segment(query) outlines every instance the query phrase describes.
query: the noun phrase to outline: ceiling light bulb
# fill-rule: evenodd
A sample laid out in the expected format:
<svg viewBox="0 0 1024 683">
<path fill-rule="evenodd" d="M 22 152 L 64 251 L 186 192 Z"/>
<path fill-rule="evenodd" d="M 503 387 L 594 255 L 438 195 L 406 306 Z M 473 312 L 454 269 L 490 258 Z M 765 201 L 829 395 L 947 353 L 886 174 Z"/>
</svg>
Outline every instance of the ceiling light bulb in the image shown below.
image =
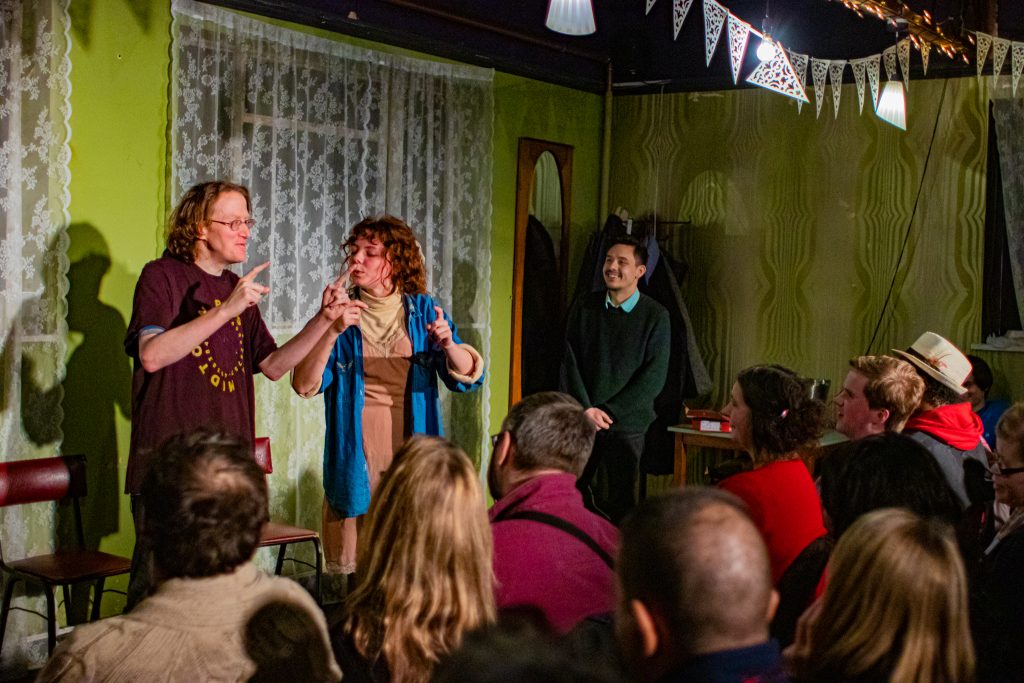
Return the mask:
<svg viewBox="0 0 1024 683">
<path fill-rule="evenodd" d="M 593 8 L 591 0 L 549 0 L 548 10 L 545 24 L 548 29 L 564 34 L 577 36 L 593 34 L 596 30 Z"/>
<path fill-rule="evenodd" d="M 761 38 L 761 42 L 756 52 L 757 58 L 763 62 L 770 61 L 776 56 L 776 46 L 769 36 L 766 34 Z"/>
</svg>

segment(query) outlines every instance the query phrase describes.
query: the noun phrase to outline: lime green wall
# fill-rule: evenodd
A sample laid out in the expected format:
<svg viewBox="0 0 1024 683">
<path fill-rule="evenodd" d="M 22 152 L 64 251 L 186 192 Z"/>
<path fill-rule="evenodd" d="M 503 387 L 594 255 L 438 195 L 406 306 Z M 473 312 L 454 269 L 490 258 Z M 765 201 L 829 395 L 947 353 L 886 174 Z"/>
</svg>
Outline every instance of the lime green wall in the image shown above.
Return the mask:
<svg viewBox="0 0 1024 683">
<path fill-rule="evenodd" d="M 166 153 L 170 10 L 168 3 L 140 3 L 130 0 L 72 1 L 71 96 L 71 246 L 72 272 L 80 252 L 107 254 L 111 266 L 101 282 L 100 300 L 113 308 L 125 324 L 130 315 L 134 285 L 142 266 L 161 252 L 161 227 L 166 217 Z M 90 471 L 118 471 L 118 487 L 91 487 L 91 503 L 99 503 L 100 492 L 117 496 L 120 525 L 103 523 L 104 532 L 119 529 L 102 542 L 103 550 L 130 555 L 134 538 L 127 496 L 121 495 L 130 431 L 130 420 L 117 411 L 115 452 L 89 452 Z M 105 356 L 118 366 L 93 367 L 87 381 L 98 387 L 118 382 L 118 392 L 130 391 L 127 357 L 114 346 Z M 96 412 L 65 415 L 65 441 L 86 441 L 96 428 Z M 122 341 L 112 338 L 109 320 L 84 324 L 79 336 L 103 338 L 108 348 Z M 112 596 L 104 602 L 108 609 L 120 609 L 121 603 Z M 114 406 L 97 404 L 93 410 L 109 412 Z M 70 276 L 72 290 L 82 284 Z M 124 589 L 124 580 L 112 583 L 114 587 Z M 79 341 L 72 333 L 72 345 Z"/>
<path fill-rule="evenodd" d="M 143 265 L 162 251 L 162 225 L 168 210 L 168 107 L 170 40 L 170 4 L 162 0 L 72 0 L 72 50 L 71 185 L 72 255 L 97 252 L 110 259 L 109 271 L 103 276 L 99 297 L 125 324 L 130 316 L 134 284 Z M 518 138 L 525 135 L 574 145 L 573 229 L 582 239 L 596 225 L 602 98 L 501 73 L 495 75 L 492 292 L 491 405 L 492 424 L 497 425 L 507 410 L 511 282 L 516 154 Z M 92 368 L 88 381 L 98 386 L 113 382 L 125 390 L 127 359 L 120 353 L 118 333 L 108 323 L 93 322 L 72 338 L 73 346 L 85 335 L 105 339 L 110 364 Z M 130 421 L 112 406 L 103 406 L 115 414 L 116 447 L 89 454 L 91 463 L 102 459 L 123 481 L 130 431 Z M 119 531 L 105 536 L 101 547 L 111 552 L 130 553 L 134 539 L 127 497 L 122 495 L 118 484 Z M 65 430 L 77 435 L 95 431 L 94 412 L 66 416 Z M 352 40 L 360 45 L 396 52 L 388 47 Z M 350 41 L 324 32 L 312 31 L 324 36 Z M 120 608 L 111 598 L 107 607 Z"/>
</svg>

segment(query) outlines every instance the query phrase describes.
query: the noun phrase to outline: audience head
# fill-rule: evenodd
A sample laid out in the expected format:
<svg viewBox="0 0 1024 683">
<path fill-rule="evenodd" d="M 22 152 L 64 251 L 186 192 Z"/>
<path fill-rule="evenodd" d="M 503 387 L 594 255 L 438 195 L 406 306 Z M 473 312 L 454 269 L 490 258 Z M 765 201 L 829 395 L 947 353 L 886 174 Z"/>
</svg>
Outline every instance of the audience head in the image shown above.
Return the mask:
<svg viewBox="0 0 1024 683">
<path fill-rule="evenodd" d="M 411 228 L 401 219 L 388 215 L 369 217 L 356 224 L 342 245 L 352 277 L 352 284 L 369 289 L 380 282 L 390 283 L 392 290 L 409 295 L 426 293 L 426 270 L 423 255 L 418 242 Z"/>
<path fill-rule="evenodd" d="M 882 509 L 864 515 L 840 538 L 829 563 L 829 581 L 809 637 L 809 652 L 798 668 L 799 677 L 817 680 L 874 680 L 942 682 L 973 680 L 974 656 L 969 626 L 966 573 L 950 526 L 935 519 L 925 520 L 906 510 Z"/>
<path fill-rule="evenodd" d="M 264 473 L 254 461 L 250 446 L 233 437 L 204 430 L 173 436 L 162 444 L 152 459 L 142 487 L 142 494 L 145 504 L 143 535 L 152 552 L 156 568 L 162 577 L 204 577 L 230 572 L 251 558 L 257 546 L 263 525 L 268 521 L 268 496 Z"/>
<path fill-rule="evenodd" d="M 315 683 L 336 682 L 340 678 L 330 645 L 325 639 L 323 632 L 315 617 L 304 607 L 296 602 L 279 600 L 271 600 L 255 611 L 246 624 L 244 638 L 246 652 L 257 668 L 248 683 L 276 683 L 280 681 L 293 680 Z"/>
<path fill-rule="evenodd" d="M 746 368 L 741 372 L 732 388 L 730 400 L 722 412 L 730 418 L 733 438 L 757 461 L 768 461 L 782 458 L 817 439 L 823 430 L 824 404 L 810 396 L 810 385 L 789 369 L 776 365 L 760 365 Z"/>
<path fill-rule="evenodd" d="M 494 621 L 495 609 L 492 580 L 492 542 L 483 493 L 473 465 L 462 451 L 440 437 L 416 436 L 408 440 L 396 454 L 394 464 L 385 473 L 370 506 L 357 546 L 358 585 L 348 599 L 346 628 L 360 654 L 371 659 L 383 656 L 395 680 L 425 680 L 439 659 L 459 644 L 465 632 Z"/>
<path fill-rule="evenodd" d="M 961 513 L 960 505 L 934 458 L 924 446 L 905 435 L 888 432 L 844 444 L 823 458 L 818 465 L 819 485 L 826 523 L 835 539 L 839 539 L 859 517 L 872 510 L 890 507 L 906 508 L 926 518 L 935 518 L 956 525 Z"/>
<path fill-rule="evenodd" d="M 970 402 L 973 410 L 978 411 L 984 407 L 988 393 L 993 385 L 994 379 L 992 370 L 985 360 L 977 356 L 968 354 L 966 357 L 972 365 L 972 372 L 965 380 L 963 385 L 967 393 L 967 398 Z"/>
<path fill-rule="evenodd" d="M 993 471 L 994 486 L 997 500 L 1013 508 L 1024 507 L 1024 453 L 1021 448 L 1024 443 L 1024 402 L 1018 402 L 1013 405 L 1003 414 L 998 423 L 996 431 L 996 449 L 994 454 L 995 464 Z"/>
<path fill-rule="evenodd" d="M 576 656 L 567 643 L 557 640 L 552 633 L 537 625 L 534 620 L 503 614 L 496 624 L 468 634 L 460 647 L 442 662 L 435 671 L 433 683 L 504 683 L 510 681 L 528 681 L 532 683 L 612 683 L 620 679 L 614 668 L 605 664 L 599 656 Z"/>
<path fill-rule="evenodd" d="M 620 645 L 628 665 L 647 679 L 656 679 L 674 669 L 693 656 L 767 642 L 770 624 L 778 599 L 772 587 L 769 557 L 764 542 L 738 498 L 719 490 L 693 487 L 648 499 L 624 521 L 617 569 L 619 594 L 617 626 Z"/>
<path fill-rule="evenodd" d="M 166 245 L 169 252 L 181 260 L 191 263 L 196 259 L 199 240 L 203 237 L 210 221 L 214 216 L 215 203 L 226 193 L 238 193 L 244 200 L 247 211 L 251 212 L 251 201 L 248 189 L 244 186 L 222 181 L 212 181 L 195 185 L 185 192 L 172 212 L 167 227 Z M 239 262 L 245 258 L 244 252 Z"/>
<path fill-rule="evenodd" d="M 522 482 L 544 471 L 560 471 L 579 476 L 591 451 L 596 431 L 580 404 L 569 395 L 556 392 L 541 392 L 527 397 L 514 405 L 502 424 L 502 431 L 496 438 L 488 473 L 488 481 L 492 497 L 497 499 Z"/>
<path fill-rule="evenodd" d="M 924 391 L 920 405 L 921 409 L 931 409 L 945 405 L 960 403 L 966 400 L 964 382 L 971 372 L 971 363 L 961 351 L 946 339 L 932 332 L 925 332 L 905 351 L 893 349 L 893 352 L 912 364 L 925 384 Z"/>
<path fill-rule="evenodd" d="M 837 417 L 836 430 L 851 439 L 857 439 L 887 431 L 900 431 L 907 420 L 919 404 L 924 390 L 924 382 L 909 363 L 889 356 L 861 356 L 850 360 L 850 369 L 843 383 L 843 387 L 834 400 L 837 407 Z"/>
</svg>

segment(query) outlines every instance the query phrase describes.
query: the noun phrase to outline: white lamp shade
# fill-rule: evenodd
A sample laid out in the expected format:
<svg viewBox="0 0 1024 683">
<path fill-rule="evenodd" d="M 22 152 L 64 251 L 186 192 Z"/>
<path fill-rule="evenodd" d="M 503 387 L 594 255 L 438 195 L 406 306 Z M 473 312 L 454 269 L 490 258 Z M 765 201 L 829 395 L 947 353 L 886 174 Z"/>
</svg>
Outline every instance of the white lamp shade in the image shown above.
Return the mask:
<svg viewBox="0 0 1024 683">
<path fill-rule="evenodd" d="M 888 81 L 885 85 L 879 98 L 876 108 L 876 113 L 879 118 L 902 130 L 906 131 L 906 102 L 903 84 L 901 81 Z"/>
<path fill-rule="evenodd" d="M 596 31 L 592 0 L 549 0 L 548 11 L 545 24 L 551 30 L 568 35 L 589 35 Z"/>
</svg>

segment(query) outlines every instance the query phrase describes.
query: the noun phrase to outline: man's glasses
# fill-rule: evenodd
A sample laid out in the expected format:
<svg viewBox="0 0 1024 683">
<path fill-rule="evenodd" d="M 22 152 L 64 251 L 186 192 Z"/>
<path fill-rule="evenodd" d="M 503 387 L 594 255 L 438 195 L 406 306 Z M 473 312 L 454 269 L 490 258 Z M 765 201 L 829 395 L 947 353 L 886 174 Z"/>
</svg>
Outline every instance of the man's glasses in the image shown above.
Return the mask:
<svg viewBox="0 0 1024 683">
<path fill-rule="evenodd" d="M 999 474 L 1003 476 L 1009 476 L 1020 473 L 1024 473 L 1024 467 L 1004 467 L 1001 463 L 996 453 L 997 459 L 993 462 L 992 467 L 993 474 Z"/>
<path fill-rule="evenodd" d="M 256 224 L 256 220 L 250 218 L 245 220 L 237 219 L 230 221 L 224 221 L 212 219 L 209 219 L 209 222 L 216 223 L 228 226 L 232 232 L 238 232 L 244 224 L 251 232 Z"/>
</svg>

